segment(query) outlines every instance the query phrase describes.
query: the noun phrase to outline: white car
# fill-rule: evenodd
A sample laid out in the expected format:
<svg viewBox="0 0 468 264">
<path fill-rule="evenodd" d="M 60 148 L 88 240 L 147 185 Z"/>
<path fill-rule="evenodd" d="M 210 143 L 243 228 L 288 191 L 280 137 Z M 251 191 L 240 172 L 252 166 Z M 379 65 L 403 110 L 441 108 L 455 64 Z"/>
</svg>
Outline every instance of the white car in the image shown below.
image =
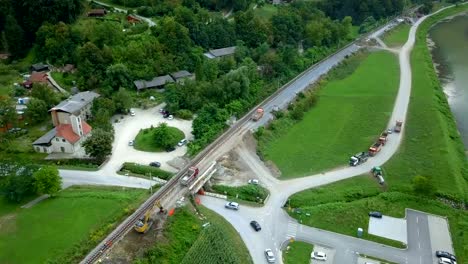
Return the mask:
<svg viewBox="0 0 468 264">
<path fill-rule="evenodd" d="M 259 184 L 259 180 L 257 179 L 252 179 L 248 180 L 249 185 L 250 184 L 257 185 Z"/>
<path fill-rule="evenodd" d="M 173 115 L 169 115 L 168 118 L 168 120 L 173 120 L 174 119 Z"/>
<path fill-rule="evenodd" d="M 437 263 L 442 264 L 453 264 L 454 262 L 450 259 L 449 258 L 441 257 L 439 258 L 439 262 Z M 456 261 L 455 263 L 456 264 Z"/>
<path fill-rule="evenodd" d="M 134 144 L 134 140 L 130 140 L 128 144 L 128 146 L 133 146 Z"/>
<path fill-rule="evenodd" d="M 267 260 L 268 263 L 274 263 L 275 261 L 276 260 L 274 255 L 271 249 L 266 249 L 265 252 L 265 256 Z"/>
<path fill-rule="evenodd" d="M 134 110 L 130 110 L 130 114 L 131 116 L 135 116 L 135 114 Z"/>
<path fill-rule="evenodd" d="M 225 204 L 225 208 L 229 209 L 238 210 L 239 208 L 239 204 L 235 202 L 229 202 Z"/>
<path fill-rule="evenodd" d="M 188 141 L 187 139 L 182 139 L 177 145 L 180 147 L 186 144 Z"/>
<path fill-rule="evenodd" d="M 325 253 L 323 252 L 322 252 L 315 251 L 311 253 L 311 258 L 313 259 L 325 261 L 327 260 L 327 257 Z"/>
</svg>

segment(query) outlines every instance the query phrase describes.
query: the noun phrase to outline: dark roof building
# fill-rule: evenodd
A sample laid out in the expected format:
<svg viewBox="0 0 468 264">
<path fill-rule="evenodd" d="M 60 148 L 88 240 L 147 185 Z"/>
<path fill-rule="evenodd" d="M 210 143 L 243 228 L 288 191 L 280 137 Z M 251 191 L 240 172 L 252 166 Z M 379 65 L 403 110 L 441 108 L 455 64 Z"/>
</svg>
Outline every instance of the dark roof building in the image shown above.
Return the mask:
<svg viewBox="0 0 468 264">
<path fill-rule="evenodd" d="M 91 10 L 87 13 L 88 17 L 101 17 L 106 15 L 107 13 L 108 12 L 104 9 L 93 9 Z"/>
<path fill-rule="evenodd" d="M 49 70 L 49 66 L 46 64 L 40 63 L 36 63 L 38 64 L 33 64 L 30 68 L 31 71 L 34 72 L 48 71 Z"/>
<path fill-rule="evenodd" d="M 68 99 L 63 101 L 56 106 L 49 110 L 50 111 L 61 111 L 74 114 L 79 114 L 80 110 L 92 102 L 95 98 L 99 97 L 99 94 L 96 93 L 91 91 L 88 91 L 84 92 L 78 93 L 72 96 Z"/>
<path fill-rule="evenodd" d="M 52 129 L 41 137 L 35 141 L 34 140 L 33 145 L 43 145 L 50 146 L 52 140 L 56 135 L 56 129 L 54 128 Z"/>
<path fill-rule="evenodd" d="M 204 53 L 204 54 L 207 58 L 212 59 L 227 56 L 235 54 L 236 46 L 231 46 L 233 47 L 229 47 L 218 49 L 209 50 L 208 52 Z"/>
<path fill-rule="evenodd" d="M 170 74 L 170 75 L 176 82 L 180 82 L 184 79 L 194 79 L 194 75 L 191 73 L 185 70 L 183 70 L 181 71 L 175 72 Z"/>
<path fill-rule="evenodd" d="M 165 84 L 174 82 L 174 79 L 169 75 L 163 75 L 165 76 L 160 76 L 156 77 L 149 81 L 141 80 L 134 81 L 135 87 L 136 85 L 137 90 L 140 90 L 150 88 L 160 88 L 164 86 Z"/>
</svg>

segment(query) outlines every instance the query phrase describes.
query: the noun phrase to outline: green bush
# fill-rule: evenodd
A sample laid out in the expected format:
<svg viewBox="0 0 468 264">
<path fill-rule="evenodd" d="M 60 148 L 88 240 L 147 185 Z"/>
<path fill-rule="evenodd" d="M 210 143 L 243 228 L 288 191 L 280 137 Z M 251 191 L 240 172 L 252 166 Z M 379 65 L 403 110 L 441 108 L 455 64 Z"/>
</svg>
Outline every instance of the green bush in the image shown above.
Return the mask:
<svg viewBox="0 0 468 264">
<path fill-rule="evenodd" d="M 151 172 L 151 176 L 166 180 L 169 180 L 173 175 L 173 173 L 154 167 L 150 166 L 142 165 L 134 163 L 126 162 L 121 169 L 122 172 L 128 171 L 129 172 L 141 175 L 149 175 Z"/>
<path fill-rule="evenodd" d="M 175 114 L 178 117 L 185 120 L 191 120 L 193 117 L 193 113 L 189 110 L 183 109 L 178 110 Z"/>
<path fill-rule="evenodd" d="M 212 188 L 216 193 L 222 194 L 226 194 L 230 198 L 234 198 L 242 200 L 260 203 L 263 203 L 269 194 L 268 190 L 262 186 L 256 185 L 248 185 L 236 187 L 227 186 L 223 185 L 213 185 Z"/>
</svg>

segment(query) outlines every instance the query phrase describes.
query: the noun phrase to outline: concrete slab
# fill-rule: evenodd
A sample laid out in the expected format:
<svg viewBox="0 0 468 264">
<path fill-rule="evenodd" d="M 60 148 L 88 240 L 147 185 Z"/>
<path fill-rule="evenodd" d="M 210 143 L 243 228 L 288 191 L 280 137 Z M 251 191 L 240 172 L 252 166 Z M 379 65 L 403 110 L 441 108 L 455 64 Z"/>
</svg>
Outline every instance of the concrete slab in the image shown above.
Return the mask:
<svg viewBox="0 0 468 264">
<path fill-rule="evenodd" d="M 334 259 L 335 249 L 330 248 L 318 245 L 314 245 L 314 250 L 312 251 L 317 251 L 324 252 L 327 256 L 327 260 L 325 261 L 311 259 L 311 264 L 331 264 L 335 263 L 333 261 Z"/>
<path fill-rule="evenodd" d="M 454 254 L 454 252 L 451 238 L 448 223 L 446 219 L 442 217 L 440 217 L 433 215 L 428 215 L 428 221 L 429 231 L 431 246 L 433 254 L 433 263 L 438 263 L 438 259 L 435 255 L 435 251 L 445 251 Z"/>
<path fill-rule="evenodd" d="M 378 236 L 402 242 L 407 244 L 407 226 L 406 219 L 400 218 L 396 218 L 388 216 L 383 216 L 381 219 L 370 217 L 368 231 L 368 233 Z"/>
</svg>

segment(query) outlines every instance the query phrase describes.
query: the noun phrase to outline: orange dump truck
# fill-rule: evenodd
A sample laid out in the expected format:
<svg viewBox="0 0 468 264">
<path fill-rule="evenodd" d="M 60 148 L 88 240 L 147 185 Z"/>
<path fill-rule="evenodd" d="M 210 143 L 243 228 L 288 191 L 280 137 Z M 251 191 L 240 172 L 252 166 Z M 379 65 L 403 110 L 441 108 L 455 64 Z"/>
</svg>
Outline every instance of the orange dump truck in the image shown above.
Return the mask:
<svg viewBox="0 0 468 264">
<path fill-rule="evenodd" d="M 385 145 L 386 141 L 387 143 L 388 136 L 388 132 L 384 131 L 385 132 L 382 132 L 379 138 L 379 142 L 383 144 L 381 145 Z"/>
<path fill-rule="evenodd" d="M 383 145 L 380 141 L 375 143 L 369 148 L 369 155 L 371 156 L 375 156 L 381 149 Z"/>
</svg>

